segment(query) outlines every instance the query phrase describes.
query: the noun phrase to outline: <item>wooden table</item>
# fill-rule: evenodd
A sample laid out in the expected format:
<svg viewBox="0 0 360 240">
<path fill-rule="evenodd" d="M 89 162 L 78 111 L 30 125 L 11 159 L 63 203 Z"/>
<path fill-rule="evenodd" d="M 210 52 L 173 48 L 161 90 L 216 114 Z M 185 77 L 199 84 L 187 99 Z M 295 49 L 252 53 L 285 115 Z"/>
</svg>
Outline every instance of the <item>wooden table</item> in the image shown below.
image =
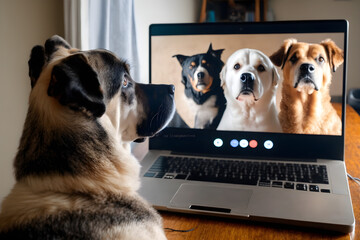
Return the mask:
<svg viewBox="0 0 360 240">
<path fill-rule="evenodd" d="M 265 223 L 226 219 L 221 219 L 213 217 L 164 212 L 160 212 L 163 218 L 164 226 L 166 228 L 185 230 L 194 228 L 194 230 L 189 232 L 173 232 L 166 229 L 166 235 L 169 240 L 220 240 L 243 239 L 259 239 L 263 240 L 270 239 L 289 239 L 293 240 L 302 239 L 352 239 L 350 240 L 360 239 L 360 186 L 350 179 L 349 183 L 354 211 L 356 222 L 355 231 L 350 234 L 341 234 L 318 230 L 299 228 L 289 226 Z M 360 117 L 351 107 L 347 107 L 346 114 L 345 160 L 348 173 L 355 177 L 360 177 Z"/>
</svg>

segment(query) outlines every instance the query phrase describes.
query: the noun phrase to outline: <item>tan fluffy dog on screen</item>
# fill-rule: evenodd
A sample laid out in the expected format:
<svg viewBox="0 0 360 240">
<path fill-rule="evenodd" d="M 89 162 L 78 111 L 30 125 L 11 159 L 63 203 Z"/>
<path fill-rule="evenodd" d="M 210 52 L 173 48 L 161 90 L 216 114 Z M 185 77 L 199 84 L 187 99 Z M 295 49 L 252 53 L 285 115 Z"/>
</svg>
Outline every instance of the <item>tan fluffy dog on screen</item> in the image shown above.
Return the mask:
<svg viewBox="0 0 360 240">
<path fill-rule="evenodd" d="M 282 98 L 280 104 L 280 108 L 279 119 L 284 132 L 291 133 L 322 134 L 341 135 L 341 119 L 337 114 L 330 101 L 331 99 L 329 89 L 331 82 L 331 71 L 335 71 L 337 67 L 343 63 L 343 51 L 331 40 L 327 39 L 318 44 L 311 44 L 297 41 L 296 39 L 287 39 L 276 53 L 269 57 L 273 63 L 283 69 L 283 75 Z"/>
</svg>

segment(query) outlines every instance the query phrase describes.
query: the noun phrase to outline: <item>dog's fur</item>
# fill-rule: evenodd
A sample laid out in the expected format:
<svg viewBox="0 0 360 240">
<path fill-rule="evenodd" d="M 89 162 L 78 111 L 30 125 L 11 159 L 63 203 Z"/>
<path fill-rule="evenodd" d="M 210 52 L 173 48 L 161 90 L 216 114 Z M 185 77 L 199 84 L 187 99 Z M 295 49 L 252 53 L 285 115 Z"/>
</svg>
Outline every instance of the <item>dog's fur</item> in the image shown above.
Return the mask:
<svg viewBox="0 0 360 240">
<path fill-rule="evenodd" d="M 46 41 L 45 46 L 37 46 L 33 48 L 29 62 L 29 73 L 31 80 L 32 90 L 29 99 L 29 107 L 19 148 L 14 162 L 16 183 L 11 192 L 3 201 L 0 217 L 0 239 L 166 239 L 162 226 L 161 217 L 136 193 L 139 186 L 139 163 L 131 154 L 129 144 L 133 140 L 153 135 L 159 131 L 166 125 L 174 111 L 174 86 L 153 86 L 135 83 L 130 77 L 128 65 L 106 50 L 80 51 L 73 49 L 61 37 L 55 36 Z"/>
<path fill-rule="evenodd" d="M 224 64 L 221 60 L 221 55 L 224 49 L 214 50 L 212 49 L 212 45 L 211 43 L 207 52 L 190 56 L 179 55 L 174 55 L 182 66 L 182 82 L 185 87 L 185 95 L 189 101 L 188 100 L 188 105 L 195 113 L 195 121 L 194 128 L 206 128 L 215 129 L 218 125 L 225 108 L 225 100 L 223 92 L 220 86 L 220 72 Z"/>
<path fill-rule="evenodd" d="M 275 67 L 267 56 L 260 51 L 253 49 L 240 49 L 232 54 L 228 59 L 221 73 L 221 82 L 227 102 L 225 111 L 218 127 L 218 130 L 237 130 L 256 131 L 281 132 L 280 124 L 277 116 L 276 101 L 276 92 L 279 79 L 279 75 Z"/>
<path fill-rule="evenodd" d="M 278 51 L 273 54 L 270 58 L 276 66 L 282 67 L 283 73 L 282 98 L 280 104 L 280 109 L 279 118 L 284 132 L 291 133 L 320 134 L 324 134 L 341 135 L 341 119 L 337 114 L 330 101 L 331 99 L 329 91 L 331 83 L 331 71 L 335 71 L 337 67 L 343 63 L 343 51 L 332 41 L 328 39 L 323 41 L 319 44 L 311 44 L 302 42 L 298 42 L 294 39 L 286 39 Z"/>
</svg>

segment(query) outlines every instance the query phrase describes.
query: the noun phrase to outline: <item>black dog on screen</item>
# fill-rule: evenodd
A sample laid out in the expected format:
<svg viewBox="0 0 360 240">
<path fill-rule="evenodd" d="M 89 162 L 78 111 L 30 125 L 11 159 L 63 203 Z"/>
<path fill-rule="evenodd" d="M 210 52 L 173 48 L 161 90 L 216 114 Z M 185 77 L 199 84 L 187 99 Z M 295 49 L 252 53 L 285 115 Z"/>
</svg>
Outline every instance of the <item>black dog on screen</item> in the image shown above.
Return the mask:
<svg viewBox="0 0 360 240">
<path fill-rule="evenodd" d="M 188 100 L 189 107 L 196 112 L 194 128 L 205 128 L 216 129 L 220 121 L 224 111 L 226 101 L 221 87 L 219 74 L 224 64 L 221 59 L 221 55 L 224 49 L 213 50 L 211 43 L 208 50 L 206 53 L 197 54 L 192 56 L 174 55 L 182 66 L 182 82 L 185 86 L 185 94 Z"/>
</svg>

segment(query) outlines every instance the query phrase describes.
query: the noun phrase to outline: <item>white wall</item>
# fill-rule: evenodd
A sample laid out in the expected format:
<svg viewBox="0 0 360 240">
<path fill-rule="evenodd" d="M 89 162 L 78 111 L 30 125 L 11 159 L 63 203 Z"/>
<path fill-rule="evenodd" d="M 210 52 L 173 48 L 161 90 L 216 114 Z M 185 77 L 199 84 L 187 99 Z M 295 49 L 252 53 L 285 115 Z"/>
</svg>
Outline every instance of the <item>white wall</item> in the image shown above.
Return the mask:
<svg viewBox="0 0 360 240">
<path fill-rule="evenodd" d="M 354 88 L 360 88 L 360 70 L 358 57 L 360 56 L 360 49 L 359 45 L 360 41 L 360 0 L 280 0 L 269 0 L 269 5 L 272 9 L 276 20 L 304 20 L 327 19 L 347 19 L 349 22 L 349 34 L 348 57 L 348 68 L 347 89 Z"/>
<path fill-rule="evenodd" d="M 155 23 L 181 23 L 198 22 L 199 20 L 201 6 L 202 0 L 135 0 L 135 14 L 138 39 L 139 53 L 140 65 L 141 69 L 140 72 L 141 80 L 136 80 L 142 82 L 148 82 L 149 80 L 149 25 Z"/>
<path fill-rule="evenodd" d="M 0 54 L 0 110 L 1 114 L 0 127 L 0 202 L 9 192 L 14 182 L 12 164 L 18 145 L 27 110 L 28 98 L 30 91 L 30 80 L 28 76 L 28 70 L 27 63 L 31 50 L 34 45 L 41 44 L 50 36 L 54 34 L 63 35 L 63 4 L 62 0 L 0 0 Z"/>
</svg>

